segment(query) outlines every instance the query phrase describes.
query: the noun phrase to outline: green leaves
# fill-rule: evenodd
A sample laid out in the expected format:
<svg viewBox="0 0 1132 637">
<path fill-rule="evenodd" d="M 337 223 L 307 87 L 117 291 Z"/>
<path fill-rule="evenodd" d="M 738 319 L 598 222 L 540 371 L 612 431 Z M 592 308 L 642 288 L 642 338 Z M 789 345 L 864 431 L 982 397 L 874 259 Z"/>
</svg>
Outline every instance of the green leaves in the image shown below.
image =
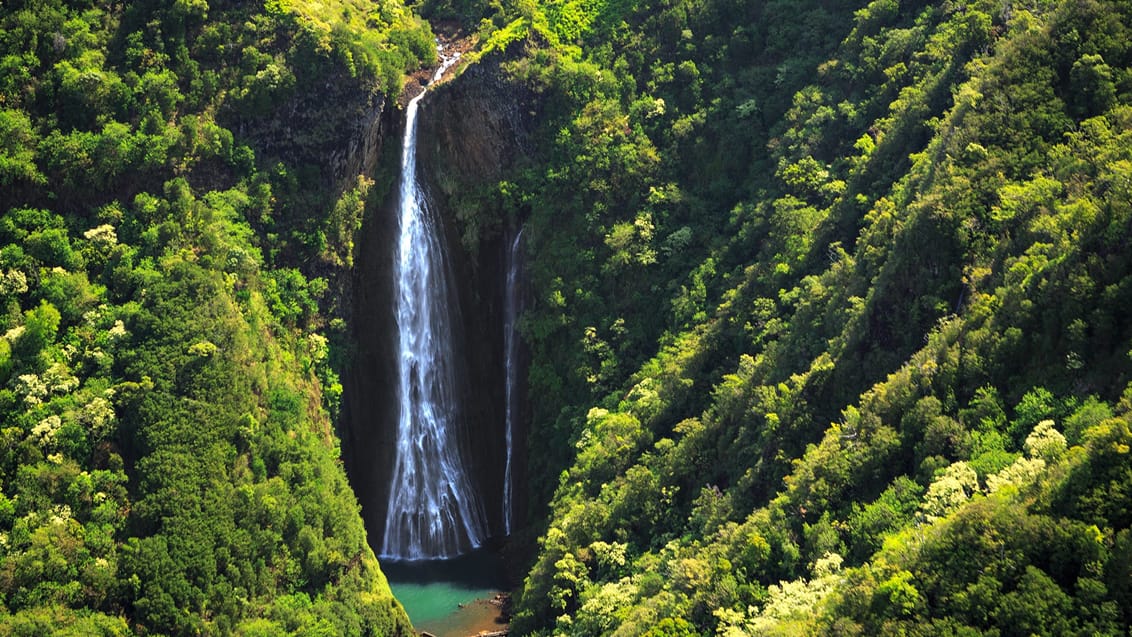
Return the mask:
<svg viewBox="0 0 1132 637">
<path fill-rule="evenodd" d="M 0 141 L 0 169 L 0 186 L 7 187 L 20 182 L 26 182 L 42 184 L 45 180 L 35 162 L 35 148 L 38 141 L 38 137 L 26 113 L 20 110 L 4 109 L 0 111 Z"/>
<path fill-rule="evenodd" d="M 555 44 L 552 72 L 515 62 L 521 77 L 554 99 L 544 166 L 508 183 L 523 191 L 538 304 L 529 311 L 533 391 L 542 398 L 534 407 L 535 453 L 542 460 L 573 440 L 574 456 L 562 474 L 552 503 L 547 544 L 519 602 L 524 628 L 583 634 L 613 632 L 585 608 L 602 609 L 624 619 L 678 617 L 702 633 L 925 633 L 1027 630 L 1117 632 L 1114 609 L 1123 590 L 1099 573 L 1124 569 L 1104 552 L 1126 527 L 1127 471 L 1118 471 L 1129 374 L 1128 180 L 1127 34 L 1131 17 L 1120 2 L 1050 3 L 1005 13 L 993 1 L 951 5 L 880 1 L 864 6 L 704 1 L 649 7 L 549 3 L 544 10 L 560 37 L 586 44 L 585 53 Z M 572 588 L 577 609 L 544 603 L 552 564 L 589 566 Z M 846 556 L 844 575 L 817 594 L 816 569 L 827 552 Z M 644 442 L 620 444 L 585 414 L 642 429 Z M 626 543 L 626 567 L 612 570 L 589 555 Z M 628 494 L 673 505 L 666 516 L 624 502 Z M 665 299 L 665 323 L 652 323 L 658 298 Z"/>
<path fill-rule="evenodd" d="M 314 8 L 350 26 L 337 41 L 310 22 L 318 16 L 210 6 L 203 0 L 94 6 L 50 1 L 0 10 L 0 184 L 5 196 L 0 216 L 0 533 L 0 632 L 18 634 L 227 634 L 266 623 L 274 634 L 400 634 L 408 628 L 365 541 L 356 502 L 345 481 L 327 412 L 341 391 L 332 368 L 321 304 L 331 284 L 278 264 L 298 257 L 285 244 L 294 229 L 333 230 L 324 277 L 340 276 L 348 264 L 370 181 L 362 176 L 335 209 L 326 172 L 294 166 L 321 164 L 311 149 L 328 141 L 321 128 L 272 158 L 282 179 L 257 171 L 265 141 L 238 128 L 241 107 L 273 119 L 304 85 L 341 87 L 351 106 L 374 108 L 377 66 L 392 88 L 402 72 L 433 54 L 428 29 L 401 6 L 365 7 L 366 15 L 351 16 L 352 1 Z M 363 54 L 351 72 L 335 58 L 368 48 L 385 50 L 385 59 Z M 294 190 L 271 189 L 295 174 Z M 330 99 L 328 105 L 354 116 L 352 107 Z M 307 225 L 293 224 L 298 208 Z"/>
</svg>

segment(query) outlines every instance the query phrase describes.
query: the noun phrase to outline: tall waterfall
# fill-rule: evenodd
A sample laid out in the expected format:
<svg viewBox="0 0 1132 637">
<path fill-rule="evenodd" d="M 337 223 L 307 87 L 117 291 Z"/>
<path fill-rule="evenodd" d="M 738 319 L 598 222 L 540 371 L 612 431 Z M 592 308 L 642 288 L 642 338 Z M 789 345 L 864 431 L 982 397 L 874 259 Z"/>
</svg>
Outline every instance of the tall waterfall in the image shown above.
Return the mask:
<svg viewBox="0 0 1132 637">
<path fill-rule="evenodd" d="M 453 319 L 449 304 L 453 302 L 448 279 L 450 269 L 443 240 L 443 232 L 416 179 L 416 147 L 417 113 L 424 91 L 408 103 L 401 161 L 398 255 L 393 272 L 396 279 L 396 319 L 399 343 L 397 448 L 381 553 L 384 558 L 412 560 L 452 557 L 479 546 L 487 536 L 485 514 L 466 469 L 460 447 L 457 379 L 451 360 Z M 432 80 L 436 82 L 457 57 L 445 58 Z"/>
<path fill-rule="evenodd" d="M 522 228 L 515 235 L 507 255 L 504 313 L 505 414 L 505 437 L 506 453 L 503 498 L 503 518 L 505 535 L 511 535 L 513 520 L 513 434 L 518 412 L 516 389 L 519 371 L 518 358 L 519 337 L 517 320 L 521 307 L 519 272 L 521 267 L 520 254 Z"/>
</svg>

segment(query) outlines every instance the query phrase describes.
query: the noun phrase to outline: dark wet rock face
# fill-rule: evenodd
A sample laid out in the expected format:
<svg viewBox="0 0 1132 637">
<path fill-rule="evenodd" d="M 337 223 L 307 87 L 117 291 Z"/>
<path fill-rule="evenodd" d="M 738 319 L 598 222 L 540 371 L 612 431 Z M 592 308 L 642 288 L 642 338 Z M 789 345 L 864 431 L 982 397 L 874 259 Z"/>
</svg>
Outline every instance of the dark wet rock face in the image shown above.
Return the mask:
<svg viewBox="0 0 1132 637">
<path fill-rule="evenodd" d="M 497 191 L 500 178 L 530 156 L 529 140 L 538 117 L 537 97 L 526 88 L 509 81 L 501 66 L 504 56 L 494 56 L 466 68 L 459 76 L 443 85 L 425 101 L 421 113 L 419 140 L 419 175 L 446 224 L 463 325 L 467 379 L 465 404 L 471 469 L 478 480 L 493 532 L 502 536 L 502 494 L 506 460 L 505 431 L 504 303 L 507 253 L 519 220 L 505 218 L 490 191 Z M 516 450 L 525 449 L 524 426 L 518 425 L 514 442 Z M 515 485 L 524 484 L 521 459 L 515 466 Z"/>
<path fill-rule="evenodd" d="M 530 155 L 528 140 L 537 120 L 537 95 L 509 81 L 501 67 L 505 57 L 494 54 L 466 68 L 425 97 L 419 113 L 418 176 L 434 209 L 443 221 L 454 279 L 452 301 L 458 309 L 457 340 L 452 354 L 462 375 L 464 446 L 468 467 L 486 509 L 491 535 L 503 535 L 502 498 L 505 460 L 504 297 L 506 254 L 518 220 L 504 218 L 493 197 L 488 197 L 508 171 Z M 380 546 L 396 439 L 397 407 L 396 328 L 393 310 L 393 263 L 397 233 L 396 191 L 365 224 L 360 235 L 352 302 L 352 329 L 356 347 L 349 370 L 343 375 L 344 395 L 342 420 L 343 452 L 373 545 Z M 525 464 L 519 451 L 526 448 L 521 417 L 515 436 L 516 519 L 523 520 L 522 491 Z M 386 140 L 397 139 L 397 130 L 383 134 Z"/>
</svg>

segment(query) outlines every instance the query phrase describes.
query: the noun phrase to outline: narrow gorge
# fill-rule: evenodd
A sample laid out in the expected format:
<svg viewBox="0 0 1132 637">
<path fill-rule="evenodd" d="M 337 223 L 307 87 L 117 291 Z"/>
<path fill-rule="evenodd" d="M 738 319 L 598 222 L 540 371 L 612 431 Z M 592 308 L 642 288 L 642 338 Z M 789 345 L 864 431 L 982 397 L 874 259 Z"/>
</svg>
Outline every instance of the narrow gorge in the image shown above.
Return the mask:
<svg viewBox="0 0 1132 637">
<path fill-rule="evenodd" d="M 449 290 L 453 275 L 438 221 L 416 179 L 416 118 L 420 103 L 427 93 L 427 88 L 407 104 L 398 195 L 399 229 L 394 272 L 397 293 L 394 299 L 398 342 L 398 399 L 397 442 L 380 556 L 393 560 L 448 559 L 480 547 L 486 538 L 486 524 L 480 494 L 473 487 L 466 466 L 462 407 L 457 390 L 462 366 L 454 357 L 458 334 L 452 329 L 459 312 L 451 306 Z M 433 83 L 458 59 L 458 55 L 445 56 L 433 77 Z"/>
<path fill-rule="evenodd" d="M 1132 8 L 1130 0 L 842 0 L 520 1 L 224 0 L 0 1 L 0 635 L 493 635 L 691 637 L 714 635 L 1127 635 L 1132 617 Z"/>
<path fill-rule="evenodd" d="M 382 206 L 365 221 L 360 237 L 356 273 L 352 286 L 355 355 L 343 378 L 343 455 L 362 508 L 371 543 L 392 578 L 421 579 L 420 567 L 447 569 L 445 561 L 482 548 L 472 570 L 491 572 L 484 583 L 496 588 L 506 583 L 496 554 L 510 534 L 523 525 L 526 428 L 525 360 L 517 322 L 525 297 L 520 219 L 504 219 L 491 210 L 464 210 L 462 194 L 475 192 L 522 156 L 535 111 L 501 76 L 498 54 L 445 75 L 454 58 L 444 61 L 426 86 L 405 105 L 399 171 Z M 388 147 L 381 158 L 383 167 L 396 161 Z M 467 222 L 471 217 L 493 223 L 472 229 Z M 386 146 L 395 137 L 386 131 Z"/>
</svg>

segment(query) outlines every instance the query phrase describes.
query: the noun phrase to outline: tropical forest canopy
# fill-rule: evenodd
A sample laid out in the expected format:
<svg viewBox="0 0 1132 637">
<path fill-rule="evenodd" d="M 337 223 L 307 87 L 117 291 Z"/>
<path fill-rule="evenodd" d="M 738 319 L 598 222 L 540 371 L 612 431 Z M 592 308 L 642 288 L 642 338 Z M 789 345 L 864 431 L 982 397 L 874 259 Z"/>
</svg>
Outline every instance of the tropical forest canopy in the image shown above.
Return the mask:
<svg viewBox="0 0 1132 637">
<path fill-rule="evenodd" d="M 1132 322 L 1132 36 L 1132 3 L 1118 1 L 998 2 L 696 0 L 644 3 L 594 1 L 526 3 L 485 18 L 504 74 L 543 97 L 545 113 L 535 157 L 487 194 L 478 226 L 485 233 L 514 214 L 526 222 L 534 302 L 523 321 L 532 356 L 530 375 L 535 556 L 517 601 L 517 633 L 598 635 L 889 634 L 1121 634 L 1132 620 L 1132 461 Z"/>
<path fill-rule="evenodd" d="M 348 262 L 372 179 L 367 175 L 333 175 L 322 160 L 325 146 L 344 146 L 331 103 L 310 114 L 312 88 L 333 84 L 345 98 L 397 92 L 404 73 L 435 57 L 430 29 L 398 4 L 345 3 L 330 17 L 300 3 L 116 2 L 4 1 L 0 26 L 0 383 L 0 635 L 97 634 L 409 635 L 408 621 L 378 568 L 340 462 L 332 421 L 341 391 L 330 353 L 343 328 L 330 325 L 331 287 Z M 298 129 L 293 113 L 301 109 L 327 125 Z"/>
<path fill-rule="evenodd" d="M 430 26 L 415 14 L 460 23 L 478 42 L 474 60 L 541 105 L 528 152 L 503 176 L 464 193 L 453 216 L 470 251 L 515 222 L 524 224 L 531 299 L 521 323 L 530 356 L 529 519 L 514 543 L 529 556 L 512 627 L 515 634 L 639 635 L 856 634 L 1124 634 L 1132 617 L 1132 3 L 1123 0 L 944 1 L 895 0 L 427 1 L 411 10 L 394 2 L 59 2 L 7 2 L 0 10 L 0 437 L 0 633 L 153 634 L 395 634 L 409 629 L 377 566 L 340 463 L 333 423 L 350 346 L 340 294 L 350 279 L 357 231 L 389 190 L 383 172 L 333 168 L 350 122 L 401 87 L 403 74 L 436 61 Z"/>
</svg>

